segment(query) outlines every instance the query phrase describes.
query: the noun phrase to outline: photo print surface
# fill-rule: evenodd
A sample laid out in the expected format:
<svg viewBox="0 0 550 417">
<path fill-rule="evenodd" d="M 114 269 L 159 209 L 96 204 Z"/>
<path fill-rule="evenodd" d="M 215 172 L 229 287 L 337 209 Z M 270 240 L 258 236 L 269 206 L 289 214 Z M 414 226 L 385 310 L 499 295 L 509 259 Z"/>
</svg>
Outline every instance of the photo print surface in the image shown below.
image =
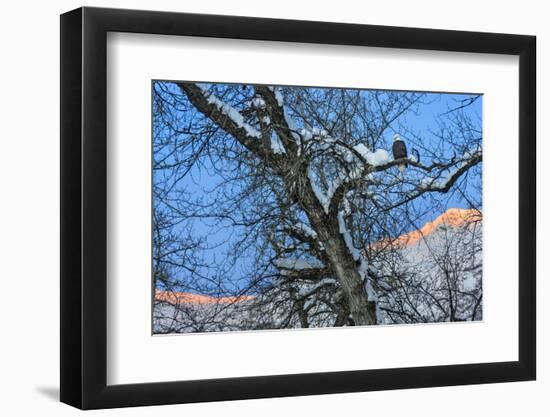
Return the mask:
<svg viewBox="0 0 550 417">
<path fill-rule="evenodd" d="M 164 334 L 478 321 L 482 319 L 482 94 L 424 92 L 153 80 L 152 85 L 152 238 L 153 334 Z"/>
</svg>

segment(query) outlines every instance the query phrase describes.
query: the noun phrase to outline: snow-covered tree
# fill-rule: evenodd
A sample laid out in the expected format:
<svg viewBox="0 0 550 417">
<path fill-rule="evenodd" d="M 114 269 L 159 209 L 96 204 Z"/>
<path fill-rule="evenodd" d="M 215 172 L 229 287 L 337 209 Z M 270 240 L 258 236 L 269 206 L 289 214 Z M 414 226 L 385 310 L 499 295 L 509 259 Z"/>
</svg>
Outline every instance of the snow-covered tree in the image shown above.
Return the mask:
<svg viewBox="0 0 550 417">
<path fill-rule="evenodd" d="M 436 128 L 427 139 L 406 125 L 406 115 L 418 113 L 434 97 L 419 93 L 340 89 L 176 82 L 155 82 L 153 90 L 154 212 L 154 271 L 157 287 L 185 289 L 192 292 L 217 295 L 256 293 L 255 300 L 209 313 L 212 321 L 222 316 L 225 324 L 229 323 L 228 312 L 239 315 L 249 328 L 371 325 L 383 322 L 408 322 L 390 318 L 389 291 L 376 277 L 386 276 L 387 260 L 393 258 L 393 269 L 399 267 L 400 257 L 393 249 L 372 251 L 373 243 L 396 237 L 415 226 L 417 219 L 444 206 L 445 199 L 459 199 L 472 208 L 481 209 L 480 199 L 482 148 L 481 121 L 466 111 L 479 97 L 471 96 L 445 112 L 434 116 Z M 194 219 L 204 219 L 215 227 L 234 228 L 235 234 L 223 260 L 212 261 L 201 258 L 201 250 L 212 246 L 190 227 Z M 408 262 L 399 272 L 400 282 L 412 286 L 392 293 L 401 302 L 410 295 L 420 276 Z M 398 132 L 415 151 L 406 158 L 391 158 L 391 137 Z M 243 277 L 231 277 L 239 258 L 254 258 Z M 214 179 L 209 186 L 186 180 L 205 171 Z M 450 306 L 453 319 L 462 319 L 458 300 L 453 299 Z M 425 310 L 415 318 L 433 321 Z M 402 174 L 397 167 L 405 163 L 409 166 Z M 402 308 L 413 311 L 414 302 Z"/>
</svg>

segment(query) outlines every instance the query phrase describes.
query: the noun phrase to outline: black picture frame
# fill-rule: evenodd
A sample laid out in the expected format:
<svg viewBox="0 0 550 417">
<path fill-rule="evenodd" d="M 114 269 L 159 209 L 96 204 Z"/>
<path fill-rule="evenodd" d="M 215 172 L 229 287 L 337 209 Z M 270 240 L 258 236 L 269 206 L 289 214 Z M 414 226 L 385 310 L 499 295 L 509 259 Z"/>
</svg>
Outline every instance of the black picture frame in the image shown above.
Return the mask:
<svg viewBox="0 0 550 417">
<path fill-rule="evenodd" d="M 335 393 L 533 380 L 536 376 L 536 157 L 535 135 L 536 81 L 536 38 L 532 36 L 287 20 L 95 8 L 84 7 L 61 15 L 61 362 L 61 401 L 82 409 L 90 409 Z M 108 32 L 122 32 L 278 41 L 515 55 L 519 57 L 519 294 L 519 361 L 505 362 L 265 376 L 107 386 L 107 303 L 107 181 L 106 40 Z"/>
</svg>

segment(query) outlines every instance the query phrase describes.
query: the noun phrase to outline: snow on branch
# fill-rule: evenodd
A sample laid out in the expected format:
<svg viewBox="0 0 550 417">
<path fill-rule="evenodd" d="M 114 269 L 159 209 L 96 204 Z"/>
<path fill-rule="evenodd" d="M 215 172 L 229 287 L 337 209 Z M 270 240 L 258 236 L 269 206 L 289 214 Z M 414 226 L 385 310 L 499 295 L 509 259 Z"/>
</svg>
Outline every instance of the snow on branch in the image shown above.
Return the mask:
<svg viewBox="0 0 550 417">
<path fill-rule="evenodd" d="M 317 233 L 308 225 L 304 223 L 300 222 L 293 225 L 294 228 L 310 239 L 317 239 L 318 237 Z"/>
<path fill-rule="evenodd" d="M 482 161 L 482 151 L 481 146 L 476 146 L 474 149 L 465 151 L 463 155 L 459 158 L 453 158 L 448 162 L 435 162 L 430 165 L 424 165 L 417 161 L 415 157 L 411 156 L 407 158 L 402 158 L 390 160 L 386 163 L 378 165 L 370 171 L 373 172 L 383 171 L 400 164 L 406 163 L 411 166 L 428 173 L 436 171 L 436 170 L 443 171 L 447 169 L 455 168 L 451 176 L 457 173 L 461 174 L 472 166 Z"/>
<path fill-rule="evenodd" d="M 260 139 L 261 133 L 245 121 L 241 113 L 230 105 L 222 101 L 214 95 L 209 93 L 195 83 L 176 83 L 179 88 L 188 98 L 191 103 L 202 113 L 236 139 L 244 146 L 255 153 L 265 158 L 267 153 Z"/>
<path fill-rule="evenodd" d="M 363 159 L 371 166 L 380 166 L 386 164 L 390 161 L 390 157 L 387 151 L 383 149 L 378 149 L 372 153 L 364 144 L 359 144 L 354 146 L 353 149 L 360 154 Z"/>
<path fill-rule="evenodd" d="M 277 258 L 274 262 L 277 267 L 283 269 L 289 270 L 300 271 L 312 269 L 320 269 L 326 267 L 321 261 L 314 259 L 297 259 L 281 258 Z"/>
<path fill-rule="evenodd" d="M 427 177 L 421 181 L 417 190 L 407 196 L 404 202 L 410 201 L 425 192 L 441 192 L 446 193 L 463 174 L 469 169 L 482 161 L 482 150 L 480 145 L 471 150 L 467 150 L 460 158 L 454 158 L 449 162 L 445 163 L 441 162 L 435 162 L 430 165 L 424 165 L 419 162 L 413 157 L 394 159 L 385 156 L 381 150 L 371 153 L 362 145 L 356 145 L 353 150 L 363 154 L 362 156 L 366 163 L 363 167 L 352 169 L 350 173 L 343 178 L 337 178 L 333 186 L 328 188 L 332 192 L 327 195 L 322 196 L 326 213 L 330 210 L 337 210 L 340 201 L 347 191 L 362 184 L 372 173 L 377 172 L 385 171 L 395 166 L 405 163 L 426 173 L 431 173 L 435 171 L 440 173 L 448 170 L 447 174 L 444 178 L 434 177 Z M 381 157 L 375 157 L 376 153 L 380 153 Z M 369 160 L 375 162 L 370 165 Z"/>
<path fill-rule="evenodd" d="M 325 249 L 323 244 L 320 240 L 316 231 L 308 225 L 301 222 L 297 222 L 296 224 L 290 225 L 284 227 L 285 232 L 289 234 L 292 237 L 303 243 L 306 243 L 310 246 L 311 250 L 317 258 L 322 259 L 325 263 L 326 259 Z"/>
<path fill-rule="evenodd" d="M 324 278 L 319 281 L 313 284 L 307 285 L 302 286 L 299 291 L 297 295 L 302 298 L 306 298 L 316 293 L 320 289 L 327 286 L 334 287 L 338 287 L 338 284 L 335 278 Z"/>
<path fill-rule="evenodd" d="M 351 234 L 348 229 L 345 220 L 343 211 L 339 211 L 338 216 L 339 231 L 341 235 L 342 235 L 347 247 L 350 254 L 352 255 L 353 259 L 357 261 L 361 259 L 360 251 L 355 247 Z"/>
<path fill-rule="evenodd" d="M 288 116 L 284 107 L 284 102 L 282 94 L 279 89 L 265 86 L 256 86 L 255 90 L 257 94 L 262 100 L 269 115 L 270 125 L 275 131 L 281 144 L 280 145 L 276 144 L 273 150 L 278 150 L 278 153 L 283 153 L 282 150 L 286 148 L 292 150 L 296 150 L 296 141 L 299 139 L 292 119 Z"/>
<path fill-rule="evenodd" d="M 387 165 L 391 159 L 387 151 L 383 149 L 378 149 L 372 152 L 363 144 L 359 144 L 351 147 L 346 144 L 327 135 L 328 136 L 320 136 L 321 142 L 317 147 L 322 150 L 332 152 L 335 159 L 339 162 L 340 168 L 335 176 L 332 179 L 324 181 L 328 183 L 325 187 L 321 187 L 318 176 L 311 167 L 308 170 L 308 177 L 313 191 L 319 202 L 322 206 L 325 213 L 328 214 L 331 208 L 336 208 L 338 203 L 349 184 L 367 179 L 370 173 L 377 167 Z"/>
<path fill-rule="evenodd" d="M 274 154 L 286 154 L 286 151 L 284 146 L 282 142 L 278 136 L 277 135 L 273 135 L 270 139 L 271 150 L 272 150 Z"/>
<path fill-rule="evenodd" d="M 482 160 L 482 151 L 480 146 L 474 150 L 465 152 L 461 159 L 459 161 L 453 168 L 448 171 L 447 175 L 443 178 L 425 178 L 419 187 L 428 191 L 436 191 L 447 192 L 460 176 L 471 167 L 478 163 Z"/>
<path fill-rule="evenodd" d="M 334 195 L 343 182 L 345 176 L 338 176 L 336 180 L 331 183 L 326 192 L 318 185 L 317 180 L 313 174 L 311 170 L 308 170 L 308 177 L 313 191 L 317 199 L 323 208 L 325 214 L 328 214 L 333 200 Z"/>
<path fill-rule="evenodd" d="M 471 168 L 482 161 L 482 151 L 480 145 L 473 150 L 465 152 L 459 160 L 447 165 L 435 164 L 429 167 L 423 167 L 424 171 L 428 172 L 432 172 L 435 166 L 440 169 L 439 173 L 447 171 L 447 174 L 442 178 L 440 173 L 437 177 L 426 177 L 422 179 L 418 187 L 407 195 L 397 203 L 389 207 L 388 210 L 393 209 L 409 202 L 415 199 L 421 195 L 428 192 L 436 192 L 447 193 L 460 177 Z M 412 164 L 415 166 L 420 164 Z"/>
<path fill-rule="evenodd" d="M 314 258 L 308 259 L 277 258 L 273 262 L 275 266 L 281 270 L 280 274 L 289 278 L 318 281 L 324 277 L 331 277 L 330 269 L 326 267 L 324 263 Z"/>
<path fill-rule="evenodd" d="M 216 106 L 219 111 L 232 120 L 235 125 L 240 128 L 245 130 L 248 135 L 255 138 L 261 138 L 261 134 L 256 129 L 245 122 L 243 117 L 240 112 L 230 105 L 224 102 L 217 98 L 214 94 L 210 94 L 204 90 L 200 87 L 202 91 L 207 100 L 207 102 Z"/>
</svg>

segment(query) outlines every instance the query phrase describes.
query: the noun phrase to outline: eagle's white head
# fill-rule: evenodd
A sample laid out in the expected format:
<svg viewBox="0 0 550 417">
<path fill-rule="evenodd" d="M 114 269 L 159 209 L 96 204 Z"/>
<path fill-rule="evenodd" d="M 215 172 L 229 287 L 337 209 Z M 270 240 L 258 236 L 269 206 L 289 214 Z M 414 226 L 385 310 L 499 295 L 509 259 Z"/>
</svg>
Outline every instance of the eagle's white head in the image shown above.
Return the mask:
<svg viewBox="0 0 550 417">
<path fill-rule="evenodd" d="M 401 140 L 401 136 L 400 138 L 399 134 L 395 134 L 393 137 L 393 141 L 395 141 L 393 142 Z"/>
</svg>

